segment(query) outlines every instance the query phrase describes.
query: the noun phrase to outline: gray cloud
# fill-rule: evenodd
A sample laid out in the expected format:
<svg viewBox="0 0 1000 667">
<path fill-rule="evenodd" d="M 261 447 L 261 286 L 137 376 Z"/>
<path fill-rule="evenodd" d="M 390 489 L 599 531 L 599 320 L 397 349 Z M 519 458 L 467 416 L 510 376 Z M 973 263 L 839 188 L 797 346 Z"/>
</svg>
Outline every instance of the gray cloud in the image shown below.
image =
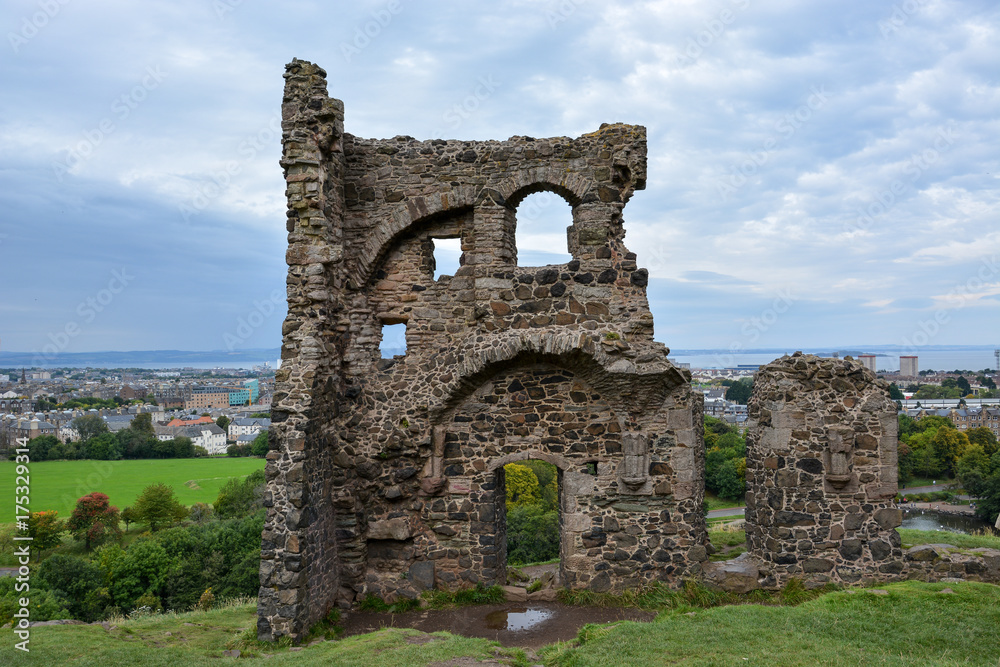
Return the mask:
<svg viewBox="0 0 1000 667">
<path fill-rule="evenodd" d="M 857 1 L 828 5 L 740 0 L 715 3 L 629 2 L 538 3 L 519 0 L 478 6 L 402 0 L 398 12 L 379 0 L 336 7 L 305 0 L 275 6 L 253 3 L 183 1 L 67 3 L 28 39 L 24 22 L 39 11 L 37 2 L 17 0 L 0 10 L 9 52 L 0 62 L 0 102 L 0 332 L 6 349 L 32 351 L 74 319 L 77 306 L 104 288 L 114 267 L 135 266 L 136 279 L 70 342 L 69 351 L 164 348 L 218 349 L 237 323 L 284 284 L 284 205 L 277 130 L 284 64 L 294 56 L 314 60 L 328 70 L 330 94 L 345 100 L 348 131 L 363 136 L 502 138 L 515 134 L 578 135 L 611 120 L 645 124 L 649 132 L 650 184 L 625 208 L 627 242 L 652 273 L 649 294 L 660 339 L 677 349 L 748 343 L 748 330 L 774 345 L 840 345 L 845 340 L 899 343 L 1000 252 L 996 223 L 1000 202 L 999 89 L 994 72 L 1000 54 L 1000 11 L 990 1 L 919 2 L 914 12 L 893 18 L 893 7 Z M 934 343 L 988 343 L 1000 320 L 990 274 L 936 335 Z M 239 344 L 250 348 L 278 345 L 282 313 L 275 312 Z M 796 301 L 765 332 L 751 324 L 791 285 Z M 525 256 L 563 231 L 534 225 Z M 489 94 L 470 99 L 483 80 L 492 82 Z M 379 27 L 366 42 L 357 35 L 374 21 Z"/>
</svg>

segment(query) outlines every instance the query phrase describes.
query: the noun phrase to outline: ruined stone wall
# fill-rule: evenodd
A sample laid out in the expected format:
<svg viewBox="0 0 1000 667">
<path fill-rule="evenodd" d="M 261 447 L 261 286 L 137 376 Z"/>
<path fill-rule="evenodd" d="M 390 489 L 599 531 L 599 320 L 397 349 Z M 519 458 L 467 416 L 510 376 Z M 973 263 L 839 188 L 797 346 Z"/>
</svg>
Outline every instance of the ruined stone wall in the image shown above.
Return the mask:
<svg viewBox="0 0 1000 667">
<path fill-rule="evenodd" d="M 268 455 L 268 515 L 263 540 L 258 634 L 263 638 L 301 634 L 334 605 L 349 605 L 361 595 L 414 596 L 424 589 L 505 582 L 503 463 L 531 457 L 551 461 L 561 470 L 562 577 L 568 586 L 615 591 L 647 579 L 678 582 L 708 556 L 702 506 L 704 463 L 700 396 L 690 389 L 690 377 L 667 361 L 668 349 L 652 340 L 653 326 L 645 293 L 647 273 L 624 244 L 623 209 L 633 192 L 646 186 L 645 128 L 615 123 L 575 139 L 515 137 L 505 141 L 418 141 L 408 136 L 374 141 L 343 133 L 343 104 L 326 96 L 324 71 L 309 62 L 293 61 L 287 68 L 283 118 L 284 158 L 289 210 L 289 310 L 273 409 L 279 447 Z M 543 267 L 518 266 L 515 239 L 517 205 L 530 193 L 552 191 L 567 200 L 573 213 L 566 240 L 571 262 Z M 453 276 L 434 277 L 434 239 L 461 238 L 462 264 Z M 379 358 L 383 325 L 406 323 L 407 354 L 391 359 Z"/>
<path fill-rule="evenodd" d="M 855 361 L 823 358 L 797 353 L 772 362 L 758 371 L 748 409 L 752 425 L 748 433 L 746 526 L 749 555 L 760 565 L 765 585 L 782 585 L 792 576 L 817 584 L 829 581 L 852 583 L 864 580 L 894 578 L 905 570 L 897 528 L 902 518 L 893 501 L 897 488 L 897 421 L 895 404 L 889 399 L 887 384 Z"/>
</svg>

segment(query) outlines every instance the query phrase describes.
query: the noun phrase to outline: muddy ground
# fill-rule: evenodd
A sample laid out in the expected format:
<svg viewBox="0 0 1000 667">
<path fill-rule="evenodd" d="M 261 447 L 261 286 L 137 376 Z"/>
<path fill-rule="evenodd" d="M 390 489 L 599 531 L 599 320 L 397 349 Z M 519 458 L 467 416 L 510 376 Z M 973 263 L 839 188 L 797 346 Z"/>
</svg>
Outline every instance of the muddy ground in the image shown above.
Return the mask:
<svg viewBox="0 0 1000 667">
<path fill-rule="evenodd" d="M 568 606 L 553 602 L 508 602 L 503 604 L 466 606 L 442 610 L 416 610 L 399 614 L 359 611 L 355 610 L 345 614 L 341 624 L 347 636 L 374 631 L 384 627 L 412 628 L 424 632 L 448 631 L 457 635 L 495 640 L 508 647 L 536 648 L 558 641 L 574 639 L 582 626 L 589 623 L 606 623 L 623 620 L 650 621 L 655 617 L 655 613 L 632 609 Z"/>
</svg>

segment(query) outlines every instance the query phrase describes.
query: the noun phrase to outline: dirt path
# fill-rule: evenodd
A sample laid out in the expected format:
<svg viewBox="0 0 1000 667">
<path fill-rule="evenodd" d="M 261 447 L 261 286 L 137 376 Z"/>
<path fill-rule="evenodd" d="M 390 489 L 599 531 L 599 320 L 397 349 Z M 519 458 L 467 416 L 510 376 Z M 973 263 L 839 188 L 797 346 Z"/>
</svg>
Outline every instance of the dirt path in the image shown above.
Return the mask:
<svg viewBox="0 0 1000 667">
<path fill-rule="evenodd" d="M 530 602 L 467 606 L 443 610 L 418 610 L 399 614 L 353 611 L 345 615 L 342 623 L 346 636 L 374 631 L 384 627 L 412 628 L 424 632 L 448 631 L 458 635 L 491 639 L 510 647 L 536 648 L 558 641 L 566 641 L 576 637 L 580 627 L 588 623 L 606 623 L 623 620 L 649 621 L 656 617 L 654 613 L 631 609 L 568 606 L 557 603 Z"/>
</svg>

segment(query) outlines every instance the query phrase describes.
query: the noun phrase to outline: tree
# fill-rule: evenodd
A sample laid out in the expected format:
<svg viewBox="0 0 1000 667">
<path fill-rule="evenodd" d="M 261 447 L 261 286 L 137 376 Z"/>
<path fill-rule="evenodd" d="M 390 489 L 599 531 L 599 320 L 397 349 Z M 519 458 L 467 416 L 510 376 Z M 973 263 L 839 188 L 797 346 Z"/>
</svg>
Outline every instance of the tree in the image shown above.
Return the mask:
<svg viewBox="0 0 1000 667">
<path fill-rule="evenodd" d="M 155 437 L 155 431 L 152 422 L 152 415 L 149 413 L 140 413 L 134 417 L 129 427 L 129 428 L 138 433 L 146 434 L 151 437 Z"/>
<path fill-rule="evenodd" d="M 68 522 L 67 527 L 77 540 L 83 540 L 87 551 L 111 537 L 120 540 L 121 532 L 119 525 L 120 517 L 118 508 L 109 504 L 108 496 L 98 492 L 94 492 L 79 499 Z"/>
<path fill-rule="evenodd" d="M 515 506 L 536 504 L 540 502 L 541 498 L 539 480 L 530 467 L 514 463 L 504 465 L 505 475 L 506 497 L 506 506 L 509 511 Z"/>
<path fill-rule="evenodd" d="M 126 533 L 129 529 L 130 524 L 136 523 L 138 518 L 135 511 L 130 507 L 125 507 L 121 512 L 120 518 L 125 524 Z"/>
<path fill-rule="evenodd" d="M 963 396 L 966 396 L 972 393 L 971 387 L 969 382 L 965 377 L 960 375 L 956 380 L 956 384 L 957 388 L 961 391 Z"/>
<path fill-rule="evenodd" d="M 725 399 L 732 402 L 743 405 L 747 404 L 752 393 L 753 383 L 753 378 L 742 378 L 728 388 L 725 395 Z"/>
<path fill-rule="evenodd" d="M 87 622 L 92 622 L 101 619 L 107 600 L 107 594 L 104 588 L 105 575 L 101 567 L 76 556 L 60 554 L 54 554 L 42 562 L 38 569 L 39 580 L 68 610 L 73 618 Z"/>
<path fill-rule="evenodd" d="M 97 415 L 84 415 L 74 419 L 71 424 L 73 428 L 80 434 L 81 441 L 86 442 L 100 434 L 109 432 L 107 425 L 101 417 Z"/>
<path fill-rule="evenodd" d="M 892 400 L 904 400 L 904 396 L 902 392 L 895 382 L 889 384 L 889 395 Z"/>
<path fill-rule="evenodd" d="M 261 469 L 242 479 L 236 478 L 229 479 L 222 488 L 213 507 L 220 518 L 228 518 L 245 517 L 263 506 L 262 502 L 264 490 L 265 476 Z"/>
<path fill-rule="evenodd" d="M 270 440 L 269 431 L 261 431 L 254 440 L 251 445 L 251 453 L 253 456 L 264 457 L 270 449 Z"/>
<path fill-rule="evenodd" d="M 109 432 L 105 432 L 87 440 L 84 449 L 84 456 L 89 459 L 100 460 L 117 460 L 122 458 L 122 453 L 118 438 L 113 434 Z"/>
<path fill-rule="evenodd" d="M 30 454 L 30 459 L 33 461 L 55 460 L 63 457 L 62 443 L 54 435 L 44 435 L 31 439 L 28 443 L 28 447 Z"/>
<path fill-rule="evenodd" d="M 998 451 L 998 441 L 996 437 L 990 429 L 986 427 L 977 427 L 967 431 L 966 435 L 970 443 L 980 445 L 988 458 Z"/>
<path fill-rule="evenodd" d="M 226 415 L 222 415 L 216 420 L 216 424 L 223 430 L 228 432 L 228 427 L 231 423 L 231 420 Z"/>
<path fill-rule="evenodd" d="M 138 521 L 147 524 L 151 531 L 156 531 L 163 526 L 172 524 L 182 520 L 187 516 L 188 511 L 175 497 L 172 487 L 161 483 L 147 486 L 136 500 L 133 507 Z"/>
<path fill-rule="evenodd" d="M 965 434 L 954 429 L 938 429 L 931 441 L 936 455 L 941 462 L 943 475 L 953 476 L 958 459 L 962 456 L 969 444 L 968 438 Z"/>
<path fill-rule="evenodd" d="M 28 519 L 28 535 L 32 537 L 34 547 L 42 551 L 56 547 L 61 543 L 61 534 L 66 531 L 66 523 L 58 519 L 58 512 L 54 511 L 31 512 Z"/>
</svg>

